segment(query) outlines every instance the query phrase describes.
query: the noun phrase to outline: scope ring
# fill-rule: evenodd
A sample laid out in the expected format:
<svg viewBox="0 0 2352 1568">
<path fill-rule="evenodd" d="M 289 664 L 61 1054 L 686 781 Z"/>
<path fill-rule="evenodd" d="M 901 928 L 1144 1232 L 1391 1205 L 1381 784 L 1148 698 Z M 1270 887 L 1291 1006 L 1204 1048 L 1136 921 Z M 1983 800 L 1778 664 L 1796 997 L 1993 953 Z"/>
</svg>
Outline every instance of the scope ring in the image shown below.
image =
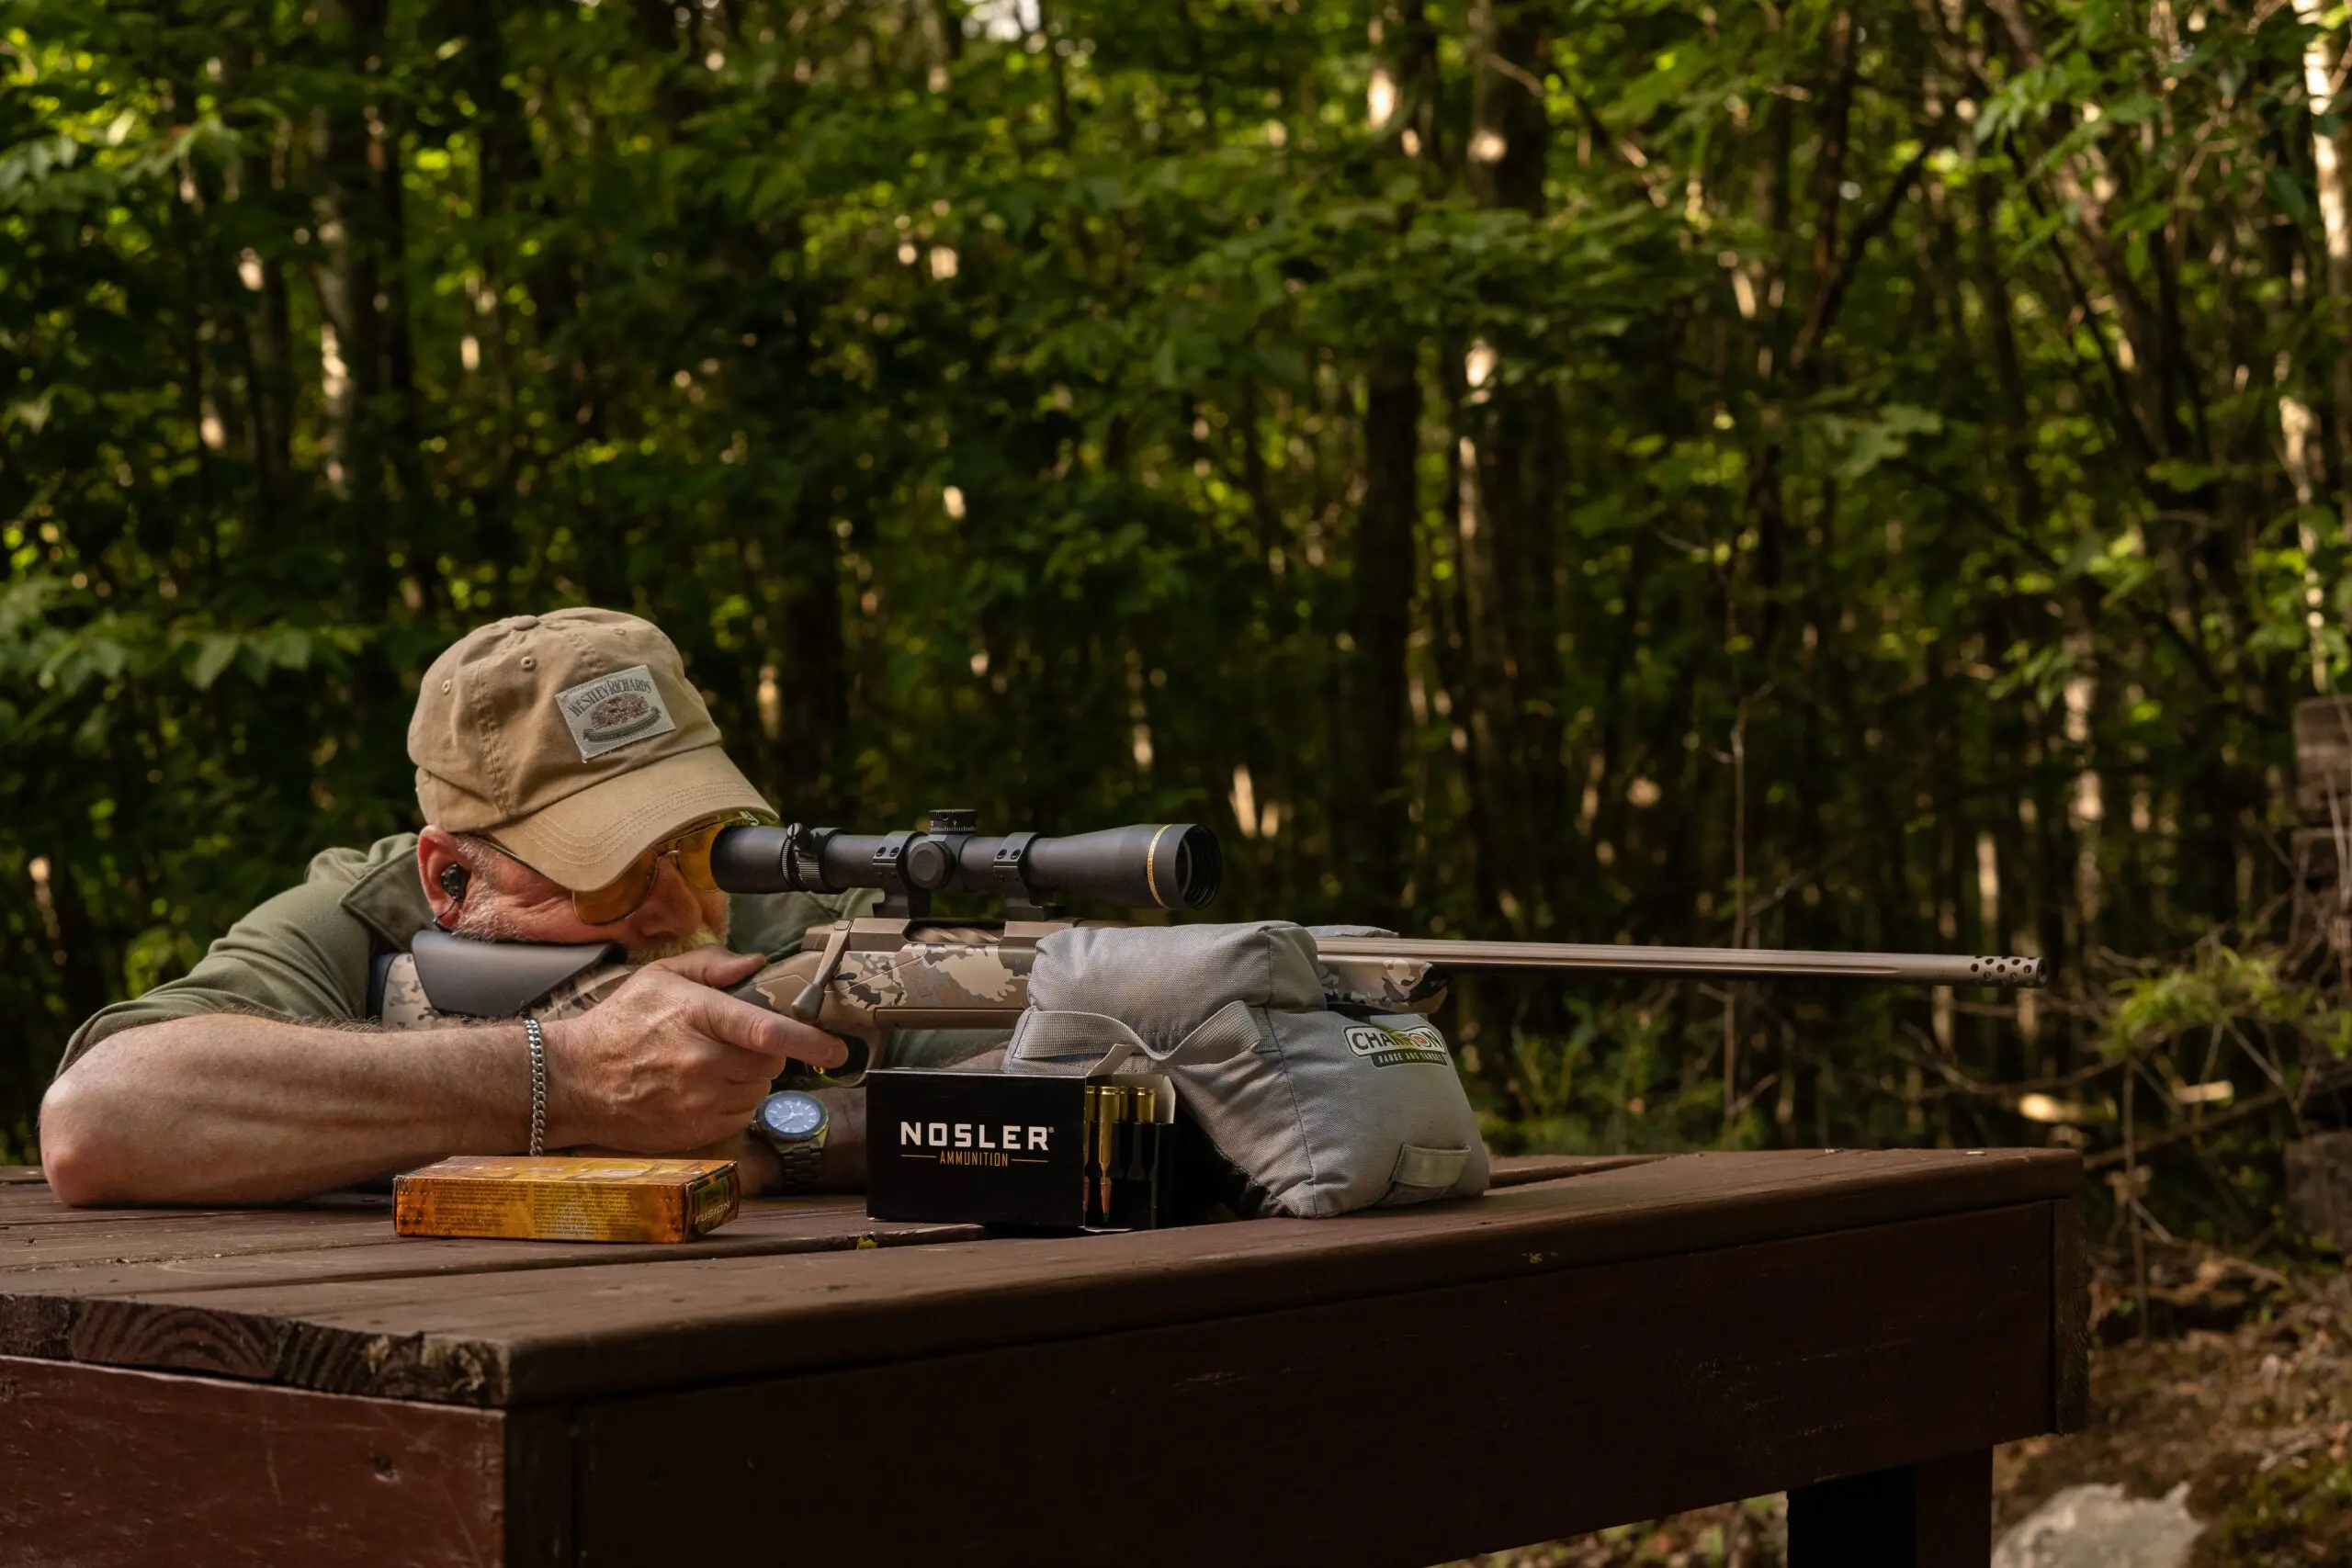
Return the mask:
<svg viewBox="0 0 2352 1568">
<path fill-rule="evenodd" d="M 1030 846 L 1040 835 L 1035 831 L 1022 830 L 1004 836 L 992 858 L 990 870 L 1001 893 L 1016 897 L 1024 903 L 1035 905 L 1042 902 L 1028 884 L 1027 861 Z"/>
</svg>

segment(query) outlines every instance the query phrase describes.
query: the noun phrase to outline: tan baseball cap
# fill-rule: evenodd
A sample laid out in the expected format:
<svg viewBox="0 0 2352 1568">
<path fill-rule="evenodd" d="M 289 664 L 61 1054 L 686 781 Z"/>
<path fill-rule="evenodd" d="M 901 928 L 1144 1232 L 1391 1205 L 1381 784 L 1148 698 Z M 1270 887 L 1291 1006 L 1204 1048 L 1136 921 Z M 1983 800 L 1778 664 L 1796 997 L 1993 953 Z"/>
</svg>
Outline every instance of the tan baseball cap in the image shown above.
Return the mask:
<svg viewBox="0 0 2352 1568">
<path fill-rule="evenodd" d="M 614 881 L 640 852 L 699 818 L 728 810 L 767 810 L 767 803 L 722 751 L 719 733 L 672 642 L 654 625 L 626 613 L 571 607 L 539 615 L 518 615 L 474 629 L 438 657 L 424 675 L 407 739 L 424 820 L 450 831 L 483 834 L 563 886 L 583 892 Z"/>
</svg>

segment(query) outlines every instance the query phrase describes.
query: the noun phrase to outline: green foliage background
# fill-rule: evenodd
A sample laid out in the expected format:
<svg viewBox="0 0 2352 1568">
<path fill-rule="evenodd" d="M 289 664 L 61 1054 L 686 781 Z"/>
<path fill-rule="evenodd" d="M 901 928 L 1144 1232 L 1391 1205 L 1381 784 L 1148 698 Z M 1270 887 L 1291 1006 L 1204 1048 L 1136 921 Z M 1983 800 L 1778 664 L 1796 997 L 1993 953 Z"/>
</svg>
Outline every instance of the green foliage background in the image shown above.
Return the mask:
<svg viewBox="0 0 2352 1568">
<path fill-rule="evenodd" d="M 1384 919 L 1423 932 L 2043 953 L 2064 983 L 2041 1003 L 1790 988 L 1723 994 L 1625 984 L 1469 987 L 1454 1021 L 1501 1138 L 1570 1146 L 2041 1138 L 2010 1091 L 2038 1082 L 2111 1101 L 2123 1057 L 2100 1001 L 2122 955 L 2259 933 L 2282 891 L 2289 705 L 2344 669 L 2344 278 L 2329 270 L 2304 54 L 2336 47 L 2285 6 L 1784 4 L 1704 9 L 1648 0 L 1163 0 L 1146 7 L 1073 0 L 19 0 L 4 14 L 0 119 L 0 1134 L 28 1149 L 40 1085 L 80 1016 L 172 974 L 316 850 L 413 825 L 403 730 L 418 670 L 469 624 L 562 603 L 635 608 L 676 638 L 744 764 L 791 816 L 881 828 L 943 803 L 1050 831 L 1170 816 L 1215 824 L 1234 863 L 1221 913 Z M 2262 1080 L 2252 1044 L 2203 1069 Z"/>
</svg>

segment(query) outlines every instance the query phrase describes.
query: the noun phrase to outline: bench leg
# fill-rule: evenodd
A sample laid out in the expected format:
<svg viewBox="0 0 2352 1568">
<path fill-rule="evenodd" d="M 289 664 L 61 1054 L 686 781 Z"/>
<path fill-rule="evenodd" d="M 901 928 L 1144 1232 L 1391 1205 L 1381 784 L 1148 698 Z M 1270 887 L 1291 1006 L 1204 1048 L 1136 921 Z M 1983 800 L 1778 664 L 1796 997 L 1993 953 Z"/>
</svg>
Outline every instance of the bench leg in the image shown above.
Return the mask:
<svg viewBox="0 0 2352 1568">
<path fill-rule="evenodd" d="M 1789 1496 L 1789 1568 L 1985 1568 L 1991 1555 L 1991 1453 L 1981 1450 L 1897 1469 L 1827 1482 L 1792 1491 Z"/>
</svg>

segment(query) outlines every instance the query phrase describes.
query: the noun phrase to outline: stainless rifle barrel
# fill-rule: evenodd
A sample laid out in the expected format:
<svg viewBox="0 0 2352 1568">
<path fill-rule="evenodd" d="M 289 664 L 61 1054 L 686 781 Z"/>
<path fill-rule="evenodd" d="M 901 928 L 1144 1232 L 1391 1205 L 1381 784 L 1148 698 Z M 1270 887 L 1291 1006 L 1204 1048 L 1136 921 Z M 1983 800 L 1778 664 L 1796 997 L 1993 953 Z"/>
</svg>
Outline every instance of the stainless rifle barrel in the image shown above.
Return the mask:
<svg viewBox="0 0 2352 1568">
<path fill-rule="evenodd" d="M 1828 952 L 1337 936 L 1317 939 L 1317 951 L 1328 959 L 1419 959 L 1449 968 L 1569 970 L 1742 979 L 1794 978 L 1855 979 L 1935 986 L 2041 987 L 2047 976 L 2040 957 Z"/>
</svg>

